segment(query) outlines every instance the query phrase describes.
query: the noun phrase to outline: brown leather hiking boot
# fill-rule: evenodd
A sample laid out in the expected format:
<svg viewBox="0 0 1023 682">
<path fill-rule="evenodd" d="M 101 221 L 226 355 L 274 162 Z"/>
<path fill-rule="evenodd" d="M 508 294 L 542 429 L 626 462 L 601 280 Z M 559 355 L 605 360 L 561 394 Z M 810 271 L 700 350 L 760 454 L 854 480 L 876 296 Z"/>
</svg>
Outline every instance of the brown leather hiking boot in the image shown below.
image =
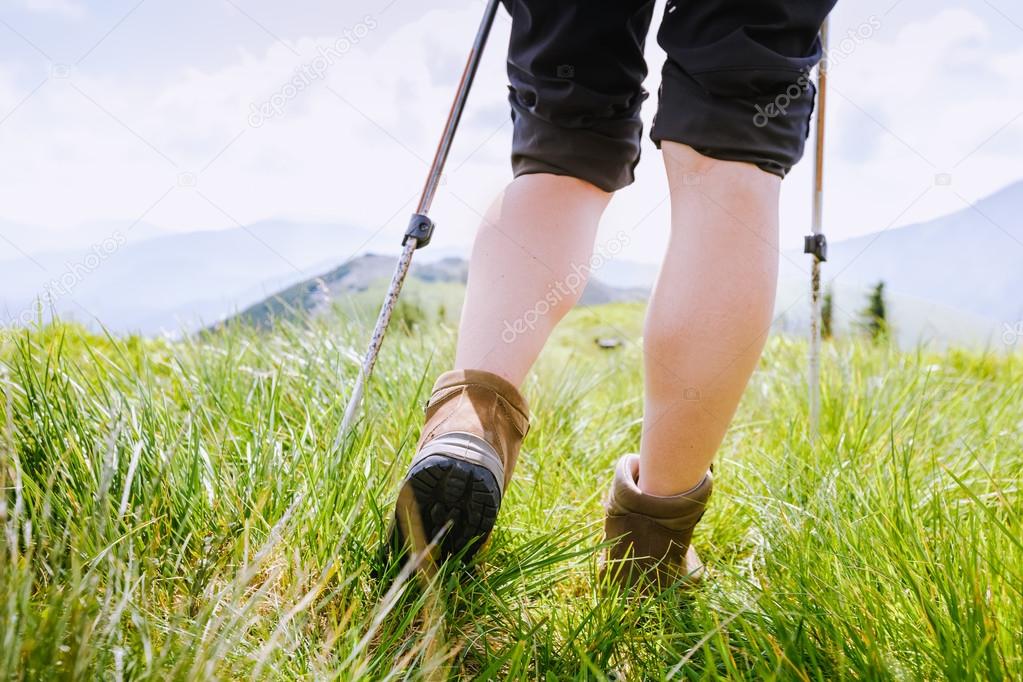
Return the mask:
<svg viewBox="0 0 1023 682">
<path fill-rule="evenodd" d="M 613 483 L 606 499 L 605 540 L 619 540 L 607 549 L 602 572 L 618 583 L 628 585 L 643 579 L 664 588 L 679 580 L 699 581 L 705 568 L 691 544 L 693 530 L 703 515 L 713 487 L 710 471 L 697 486 L 682 494 L 664 497 L 644 494 L 637 485 L 639 457 L 633 454 L 622 457 L 617 464 Z"/>
<path fill-rule="evenodd" d="M 474 555 L 491 534 L 506 487 L 515 466 L 523 439 L 529 428 L 527 403 L 515 386 L 498 375 L 478 370 L 457 370 L 442 374 L 437 380 L 426 408 L 426 419 L 416 453 L 401 487 L 396 512 L 395 530 L 392 534 L 392 547 L 399 550 L 408 544 L 418 552 L 435 539 L 440 539 L 434 559 L 441 561 L 458 554 L 466 561 Z"/>
</svg>

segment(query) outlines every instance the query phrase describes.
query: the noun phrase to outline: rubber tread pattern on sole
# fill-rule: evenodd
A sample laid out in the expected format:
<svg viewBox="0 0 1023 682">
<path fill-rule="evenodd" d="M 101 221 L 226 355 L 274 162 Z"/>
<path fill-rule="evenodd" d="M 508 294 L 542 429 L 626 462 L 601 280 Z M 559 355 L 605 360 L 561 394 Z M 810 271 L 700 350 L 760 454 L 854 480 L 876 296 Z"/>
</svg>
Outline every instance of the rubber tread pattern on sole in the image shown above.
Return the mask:
<svg viewBox="0 0 1023 682">
<path fill-rule="evenodd" d="M 486 541 L 494 527 L 501 501 L 501 494 L 496 479 L 490 471 L 480 465 L 441 455 L 433 455 L 417 463 L 406 476 L 404 486 L 410 486 L 422 521 L 427 543 L 443 531 L 438 546 L 438 558 L 441 562 L 460 553 L 463 561 L 469 561 Z M 404 542 L 400 535 L 401 524 L 395 522 L 396 546 L 402 546 Z M 444 531 L 450 520 L 451 526 Z"/>
</svg>

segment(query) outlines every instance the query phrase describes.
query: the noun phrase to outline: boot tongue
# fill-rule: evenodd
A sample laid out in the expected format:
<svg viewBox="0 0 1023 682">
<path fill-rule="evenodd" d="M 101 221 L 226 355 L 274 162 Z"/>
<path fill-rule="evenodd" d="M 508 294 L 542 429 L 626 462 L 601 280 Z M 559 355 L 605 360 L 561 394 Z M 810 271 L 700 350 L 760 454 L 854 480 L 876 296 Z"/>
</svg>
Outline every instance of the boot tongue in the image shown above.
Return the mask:
<svg viewBox="0 0 1023 682">
<path fill-rule="evenodd" d="M 712 476 L 709 472 L 694 489 L 672 496 L 657 496 L 644 493 L 637 485 L 639 461 L 638 455 L 630 454 L 622 457 L 616 467 L 614 480 L 608 502 L 609 510 L 619 513 L 633 513 L 649 517 L 667 527 L 680 530 L 694 526 L 702 515 L 713 488 Z"/>
</svg>

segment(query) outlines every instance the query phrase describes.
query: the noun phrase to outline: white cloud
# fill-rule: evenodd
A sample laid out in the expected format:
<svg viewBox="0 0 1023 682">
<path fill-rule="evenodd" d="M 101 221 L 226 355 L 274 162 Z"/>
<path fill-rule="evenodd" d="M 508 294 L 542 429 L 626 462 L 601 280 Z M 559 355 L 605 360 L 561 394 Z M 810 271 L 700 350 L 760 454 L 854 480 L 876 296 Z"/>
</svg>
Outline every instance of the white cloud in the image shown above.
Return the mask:
<svg viewBox="0 0 1023 682">
<path fill-rule="evenodd" d="M 238 52 L 230 64 L 203 72 L 183 64 L 172 79 L 151 82 L 83 71 L 49 81 L 0 126 L 0 202 L 2 219 L 72 231 L 78 223 L 138 218 L 173 229 L 225 227 L 267 218 L 327 220 L 373 228 L 389 223 L 377 248 L 394 246 L 416 197 L 449 105 L 454 81 L 479 17 L 479 6 L 471 2 L 461 10 L 430 11 L 414 23 L 396 28 L 377 16 L 383 32 L 356 42 L 318 79 L 284 103 L 283 112 L 256 128 L 249 125 L 251 108 L 282 92 L 282 87 L 317 56 L 317 47 L 335 44 L 342 35 L 313 36 L 287 46 L 273 43 L 264 53 Z M 991 45 L 985 20 L 968 10 L 948 10 L 899 26 L 888 20 L 835 68 L 829 108 L 826 216 L 832 240 L 959 209 L 962 201 L 945 188 L 935 188 L 906 213 L 899 214 L 941 172 L 951 173 L 956 191 L 975 199 L 1019 177 L 1018 159 L 1023 147 L 1023 118 L 980 145 L 1023 108 L 1023 81 L 1018 79 L 1023 49 Z M 504 53 L 509 25 L 503 17 L 498 21 L 435 208 L 438 244 L 466 246 L 491 195 L 510 177 L 507 156 L 511 131 L 505 107 Z M 609 233 L 632 226 L 649 213 L 625 257 L 654 261 L 666 236 L 665 184 L 657 151 L 646 141 L 638 183 L 616 197 L 603 228 Z M 809 224 L 809 163 L 803 163 L 789 176 L 783 194 L 783 245 L 796 249 Z M 32 85 L 14 86 L 15 64 L 0 64 L 0 118 L 24 98 Z M 652 37 L 647 51 L 652 73 L 647 88 L 655 92 L 662 55 Z M 835 25 L 855 27 L 868 18 L 840 5 Z M 197 174 L 197 188 L 175 186 L 183 173 Z M 657 101 L 654 95 L 643 112 L 648 127 Z"/>
<path fill-rule="evenodd" d="M 1009 66 L 1023 59 L 1023 48 L 997 49 L 989 40 L 990 28 L 983 19 L 966 9 L 946 9 L 928 18 L 901 26 L 886 26 L 834 70 L 829 110 L 828 217 L 840 235 L 879 230 L 893 221 L 900 224 L 929 218 L 963 208 L 961 196 L 976 199 L 1020 178 L 1018 159 L 1023 150 L 1023 120 L 1014 120 L 1023 110 L 1023 84 Z M 938 174 L 951 175 L 952 187 L 934 186 Z M 927 186 L 934 187 L 918 203 L 899 216 Z"/>
<path fill-rule="evenodd" d="M 29 10 L 42 13 L 51 13 L 75 19 L 83 17 L 86 12 L 84 6 L 73 0 L 22 0 L 23 6 Z"/>
<path fill-rule="evenodd" d="M 0 199 L 6 220 L 70 229 L 79 222 L 138 217 L 184 173 L 198 173 L 198 189 L 223 211 L 187 188 L 176 189 L 147 216 L 147 220 L 176 229 L 197 229 L 231 225 L 225 213 L 245 223 L 265 218 L 324 219 L 375 227 L 397 211 L 419 186 L 426 168 L 419 159 L 429 159 L 449 102 L 451 86 L 433 84 L 428 67 L 432 56 L 447 55 L 460 62 L 468 41 L 442 41 L 440 33 L 471 36 L 478 12 L 472 6 L 460 12 L 430 12 L 421 24 L 398 29 L 372 51 L 355 44 L 325 75 L 288 103 L 283 115 L 253 129 L 249 124 L 250 107 L 279 91 L 299 67 L 317 57 L 317 46 L 335 45 L 339 35 L 305 39 L 294 45 L 301 57 L 282 45 L 273 45 L 264 55 L 239 54 L 233 64 L 212 72 L 184 69 L 170 82 L 126 86 L 116 78 L 74 71 L 69 79 L 52 79 L 0 126 L 0 145 L 8 162 L 0 170 Z M 480 142 L 484 126 L 476 114 L 492 101 L 478 91 L 452 157 L 452 174 L 469 180 L 458 185 L 460 196 L 479 200 L 471 184 L 484 181 L 487 170 L 453 173 L 461 158 Z M 0 110 L 11 110 L 25 93 L 14 91 L 0 70 Z M 499 72 L 501 59 L 496 48 L 487 57 L 486 73 Z M 366 114 L 368 120 L 329 91 L 328 87 Z M 495 47 L 501 41 L 499 28 L 495 33 Z"/>
</svg>

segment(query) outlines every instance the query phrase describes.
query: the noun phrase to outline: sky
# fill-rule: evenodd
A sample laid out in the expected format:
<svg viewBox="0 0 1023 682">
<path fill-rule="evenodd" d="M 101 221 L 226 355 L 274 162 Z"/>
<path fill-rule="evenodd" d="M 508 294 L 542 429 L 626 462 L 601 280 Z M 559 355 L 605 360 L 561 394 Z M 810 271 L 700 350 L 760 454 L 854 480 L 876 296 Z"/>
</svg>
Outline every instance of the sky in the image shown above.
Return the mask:
<svg viewBox="0 0 1023 682">
<path fill-rule="evenodd" d="M 359 227 L 377 235 L 367 249 L 395 252 L 418 194 L 483 7 L 483 0 L 348 0 L 344 2 L 247 0 L 0 0 L 0 260 L 95 238 L 107 225 L 136 226 L 130 238 L 166 231 L 221 229 L 272 219 L 337 223 L 339 231 Z M 833 13 L 825 172 L 824 223 L 830 239 L 835 240 L 917 222 L 961 209 L 1023 176 L 1023 4 L 1005 0 L 844 0 Z M 464 253 L 490 200 L 511 177 L 508 156 L 511 128 L 507 107 L 504 62 L 510 19 L 501 11 L 432 213 L 438 225 L 434 244 Z M 647 139 L 635 185 L 619 192 L 602 222 L 602 239 L 628 228 L 633 235 L 624 257 L 655 263 L 668 237 L 667 189 L 658 152 Z M 811 170 L 809 155 L 782 184 L 782 248 L 797 250 L 809 229 Z M 663 55 L 652 38 L 648 41 L 649 91 L 655 94 Z M 652 94 L 643 113 L 648 130 L 657 102 Z M 303 87 L 289 88 L 298 73 Z"/>
</svg>

